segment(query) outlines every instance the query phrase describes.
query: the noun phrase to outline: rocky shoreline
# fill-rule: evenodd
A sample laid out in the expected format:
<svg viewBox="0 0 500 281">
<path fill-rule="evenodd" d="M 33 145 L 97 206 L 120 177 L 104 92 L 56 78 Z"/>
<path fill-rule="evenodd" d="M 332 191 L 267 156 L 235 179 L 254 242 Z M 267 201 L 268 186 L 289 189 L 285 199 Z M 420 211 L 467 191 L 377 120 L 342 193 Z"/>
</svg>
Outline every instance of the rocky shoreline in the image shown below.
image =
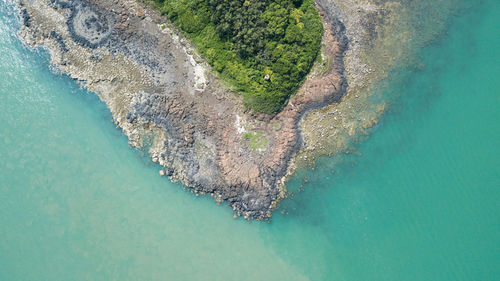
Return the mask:
<svg viewBox="0 0 500 281">
<path fill-rule="evenodd" d="M 302 86 L 280 113 L 275 115 L 256 114 L 245 109 L 241 97 L 235 94 L 211 72 L 209 67 L 185 38 L 157 12 L 135 0 L 118 1 L 90 0 L 62 1 L 58 0 L 18 1 L 22 26 L 19 35 L 28 46 L 47 48 L 51 54 L 51 64 L 97 94 L 107 104 L 117 125 L 129 139 L 130 145 L 149 152 L 153 161 L 164 167 L 159 173 L 182 183 L 194 193 L 209 194 L 218 202 L 226 201 L 237 215 L 250 219 L 265 219 L 270 217 L 276 205 L 286 194 L 285 183 L 287 176 L 293 172 L 297 152 L 312 144 L 303 142 L 308 113 L 340 102 L 348 90 L 349 76 L 345 69 L 345 54 L 352 46 L 338 6 L 328 0 L 318 0 L 317 5 L 323 20 L 325 31 L 322 50 L 322 63 L 318 63 Z"/>
</svg>

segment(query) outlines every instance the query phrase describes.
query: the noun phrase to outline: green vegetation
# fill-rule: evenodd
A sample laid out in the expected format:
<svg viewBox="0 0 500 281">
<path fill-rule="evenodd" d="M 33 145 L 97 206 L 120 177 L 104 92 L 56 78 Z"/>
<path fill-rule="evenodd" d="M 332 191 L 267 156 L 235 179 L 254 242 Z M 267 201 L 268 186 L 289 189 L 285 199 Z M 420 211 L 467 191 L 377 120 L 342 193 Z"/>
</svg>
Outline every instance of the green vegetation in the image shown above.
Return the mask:
<svg viewBox="0 0 500 281">
<path fill-rule="evenodd" d="M 323 32 L 321 20 L 312 0 L 155 0 L 155 6 L 163 13 L 195 44 L 199 51 L 218 73 L 234 86 L 235 90 L 243 95 L 246 105 L 258 112 L 271 113 L 281 110 L 290 96 L 296 91 L 309 71 L 320 49 L 322 33 Z"/>
<path fill-rule="evenodd" d="M 264 132 L 260 131 L 256 132 L 246 132 L 243 136 L 243 141 L 245 141 L 248 147 L 254 151 L 258 149 L 262 149 L 266 147 L 268 145 L 269 141 Z"/>
</svg>

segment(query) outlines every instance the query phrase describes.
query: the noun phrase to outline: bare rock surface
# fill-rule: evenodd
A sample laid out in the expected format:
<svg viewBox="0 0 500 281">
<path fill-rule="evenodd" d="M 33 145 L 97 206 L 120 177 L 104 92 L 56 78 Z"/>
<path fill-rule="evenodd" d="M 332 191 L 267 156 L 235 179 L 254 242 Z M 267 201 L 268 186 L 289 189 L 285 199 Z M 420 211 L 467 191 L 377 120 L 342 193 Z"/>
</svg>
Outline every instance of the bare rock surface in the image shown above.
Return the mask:
<svg viewBox="0 0 500 281">
<path fill-rule="evenodd" d="M 32 0 L 18 2 L 23 25 L 19 33 L 26 45 L 46 47 L 51 53 L 51 64 L 97 94 L 108 106 L 118 127 L 128 136 L 131 145 L 148 151 L 153 159 L 164 167 L 160 173 L 182 183 L 196 193 L 209 193 L 219 202 L 227 201 L 237 214 L 249 218 L 262 219 L 270 217 L 277 203 L 284 195 L 284 180 L 289 173 L 293 156 L 302 146 L 300 122 L 308 112 L 339 101 L 347 89 L 347 80 L 344 76 L 344 56 L 348 43 L 343 23 L 339 20 L 337 8 L 326 1 L 318 1 L 325 28 L 322 55 L 330 62 L 328 68 L 320 73 L 311 74 L 281 113 L 274 115 L 256 114 L 245 109 L 239 96 L 231 92 L 211 74 L 209 66 L 198 56 L 193 48 L 162 16 L 135 0 L 81 0 L 71 1 L 49 0 Z"/>
</svg>

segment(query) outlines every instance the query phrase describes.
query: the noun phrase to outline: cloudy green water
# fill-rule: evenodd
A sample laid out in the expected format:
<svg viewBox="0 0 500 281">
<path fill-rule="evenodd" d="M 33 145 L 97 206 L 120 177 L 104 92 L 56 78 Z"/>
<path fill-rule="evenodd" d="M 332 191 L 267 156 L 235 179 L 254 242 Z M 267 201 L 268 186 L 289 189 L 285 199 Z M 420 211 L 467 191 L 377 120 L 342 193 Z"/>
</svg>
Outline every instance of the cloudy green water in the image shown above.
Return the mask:
<svg viewBox="0 0 500 281">
<path fill-rule="evenodd" d="M 2 0 L 0 8 L 0 280 L 357 280 L 500 280 L 500 89 L 498 80 L 500 76 L 500 10 L 497 1 L 457 1 L 463 7 L 446 21 L 446 31 L 419 52 L 419 69 L 400 69 L 380 88 L 392 101 L 389 111 L 368 139 L 356 145 L 359 155 L 320 159 L 315 170 L 302 170 L 288 183 L 291 191 L 303 186 L 304 191 L 283 202 L 281 209 L 288 214 L 276 213 L 271 224 L 231 219 L 230 208 L 216 206 L 209 198 L 197 198 L 157 175 L 157 168 L 128 148 L 127 141 L 110 121 L 111 117 L 106 108 L 93 94 L 81 89 L 70 79 L 50 73 L 46 53 L 24 48 L 14 36 L 17 23 L 11 5 Z"/>
</svg>

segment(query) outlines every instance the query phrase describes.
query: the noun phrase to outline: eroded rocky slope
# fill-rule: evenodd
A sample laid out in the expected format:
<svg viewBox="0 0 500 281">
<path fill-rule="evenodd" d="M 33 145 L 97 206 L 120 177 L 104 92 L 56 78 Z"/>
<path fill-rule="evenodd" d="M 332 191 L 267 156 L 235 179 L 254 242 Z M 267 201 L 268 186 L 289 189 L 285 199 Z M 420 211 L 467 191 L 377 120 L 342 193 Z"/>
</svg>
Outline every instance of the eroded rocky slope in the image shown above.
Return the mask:
<svg viewBox="0 0 500 281">
<path fill-rule="evenodd" d="M 325 30 L 323 39 L 322 58 L 303 85 L 281 113 L 274 115 L 256 114 L 245 109 L 241 100 L 212 74 L 209 67 L 190 45 L 165 19 L 149 8 L 134 0 L 121 1 L 89 0 L 66 1 L 52 0 L 19 1 L 22 25 L 20 36 L 28 45 L 45 47 L 51 51 L 51 64 L 97 94 L 108 106 L 118 127 L 128 136 L 131 145 L 148 151 L 154 161 L 165 167 L 159 173 L 182 183 L 196 193 L 209 193 L 219 202 L 227 201 L 239 216 L 261 219 L 270 217 L 276 204 L 285 194 L 284 181 L 293 168 L 293 156 L 302 146 L 301 120 L 309 112 L 338 102 L 349 88 L 344 73 L 344 55 L 350 43 L 339 8 L 331 1 L 318 0 L 318 7 L 323 18 Z"/>
</svg>

